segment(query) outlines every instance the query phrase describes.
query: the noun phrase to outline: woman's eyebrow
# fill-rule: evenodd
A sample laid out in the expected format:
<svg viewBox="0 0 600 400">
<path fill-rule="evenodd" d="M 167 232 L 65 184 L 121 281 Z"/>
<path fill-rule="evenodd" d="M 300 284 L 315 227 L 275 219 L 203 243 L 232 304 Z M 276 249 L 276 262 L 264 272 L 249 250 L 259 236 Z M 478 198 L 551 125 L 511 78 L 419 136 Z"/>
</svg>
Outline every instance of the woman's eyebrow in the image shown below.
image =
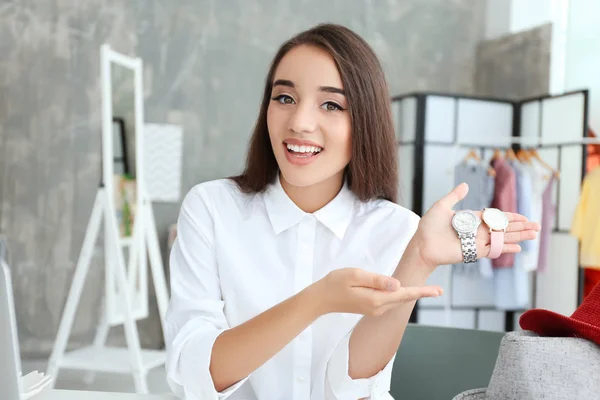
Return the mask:
<svg viewBox="0 0 600 400">
<path fill-rule="evenodd" d="M 318 89 L 321 91 L 329 93 L 335 93 L 340 94 L 345 96 L 345 91 L 342 89 L 336 87 L 326 86 L 322 86 Z"/>
<path fill-rule="evenodd" d="M 295 86 L 294 84 L 291 80 L 279 79 L 273 83 L 273 87 L 278 86 L 286 86 L 292 88 L 296 87 Z"/>
<path fill-rule="evenodd" d="M 318 90 L 323 92 L 330 93 L 335 93 L 340 94 L 345 96 L 345 91 L 342 89 L 336 87 L 328 86 L 320 86 Z M 294 89 L 295 85 L 291 80 L 283 79 L 274 80 L 273 87 L 280 86 L 284 86 L 289 87 Z"/>
</svg>

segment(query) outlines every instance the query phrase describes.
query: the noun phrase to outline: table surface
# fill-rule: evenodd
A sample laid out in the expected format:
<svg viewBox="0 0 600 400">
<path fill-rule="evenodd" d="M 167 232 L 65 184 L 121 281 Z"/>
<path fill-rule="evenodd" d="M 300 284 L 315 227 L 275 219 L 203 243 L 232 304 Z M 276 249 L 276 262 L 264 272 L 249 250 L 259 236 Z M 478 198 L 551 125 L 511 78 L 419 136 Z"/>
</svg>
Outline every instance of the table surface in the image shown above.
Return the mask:
<svg viewBox="0 0 600 400">
<path fill-rule="evenodd" d="M 30 400 L 79 400 L 83 399 L 88 400 L 177 400 L 177 397 L 170 393 L 158 394 L 145 394 L 129 393 L 107 392 L 90 391 L 50 389 L 48 390 L 44 390 L 35 396 Z"/>
</svg>

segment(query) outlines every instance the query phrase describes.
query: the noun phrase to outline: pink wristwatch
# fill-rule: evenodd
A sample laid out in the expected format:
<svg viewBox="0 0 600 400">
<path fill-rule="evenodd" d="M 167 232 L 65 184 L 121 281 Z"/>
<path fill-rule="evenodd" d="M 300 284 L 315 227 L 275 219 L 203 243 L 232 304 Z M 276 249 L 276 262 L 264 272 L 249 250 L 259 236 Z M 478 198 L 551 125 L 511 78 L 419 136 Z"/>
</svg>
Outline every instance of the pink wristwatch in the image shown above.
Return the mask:
<svg viewBox="0 0 600 400">
<path fill-rule="evenodd" d="M 491 239 L 490 247 L 490 251 L 487 258 L 494 259 L 498 257 L 502 254 L 504 243 L 504 235 L 509 222 L 505 213 L 496 208 L 484 208 L 482 215 L 482 221 L 489 227 Z"/>
</svg>

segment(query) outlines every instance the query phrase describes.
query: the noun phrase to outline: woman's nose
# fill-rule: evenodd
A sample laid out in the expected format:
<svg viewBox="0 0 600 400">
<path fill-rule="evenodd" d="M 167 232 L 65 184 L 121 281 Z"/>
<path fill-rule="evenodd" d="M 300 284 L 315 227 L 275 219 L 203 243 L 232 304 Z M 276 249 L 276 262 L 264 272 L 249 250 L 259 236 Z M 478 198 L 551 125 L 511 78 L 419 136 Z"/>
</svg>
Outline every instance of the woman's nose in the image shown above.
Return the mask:
<svg viewBox="0 0 600 400">
<path fill-rule="evenodd" d="M 307 104 L 299 104 L 295 109 L 291 117 L 290 122 L 290 130 L 296 133 L 300 133 L 305 132 L 309 133 L 315 131 L 317 124 L 317 110 L 313 107 Z"/>
</svg>

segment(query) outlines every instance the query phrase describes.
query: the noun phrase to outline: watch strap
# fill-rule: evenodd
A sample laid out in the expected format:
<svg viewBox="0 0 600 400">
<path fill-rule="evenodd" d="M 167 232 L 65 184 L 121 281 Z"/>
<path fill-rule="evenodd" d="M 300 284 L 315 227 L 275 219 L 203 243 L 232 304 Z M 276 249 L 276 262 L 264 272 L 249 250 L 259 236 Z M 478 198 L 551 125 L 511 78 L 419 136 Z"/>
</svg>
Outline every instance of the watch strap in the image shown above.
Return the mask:
<svg viewBox="0 0 600 400">
<path fill-rule="evenodd" d="M 493 259 L 497 258 L 501 255 L 504 243 L 504 231 L 491 231 L 491 236 L 490 251 L 487 258 Z"/>
<path fill-rule="evenodd" d="M 477 261 L 477 250 L 475 240 L 475 233 L 468 233 L 466 234 L 460 234 L 459 237 L 461 244 L 461 248 L 463 256 L 463 263 L 473 263 Z"/>
</svg>

